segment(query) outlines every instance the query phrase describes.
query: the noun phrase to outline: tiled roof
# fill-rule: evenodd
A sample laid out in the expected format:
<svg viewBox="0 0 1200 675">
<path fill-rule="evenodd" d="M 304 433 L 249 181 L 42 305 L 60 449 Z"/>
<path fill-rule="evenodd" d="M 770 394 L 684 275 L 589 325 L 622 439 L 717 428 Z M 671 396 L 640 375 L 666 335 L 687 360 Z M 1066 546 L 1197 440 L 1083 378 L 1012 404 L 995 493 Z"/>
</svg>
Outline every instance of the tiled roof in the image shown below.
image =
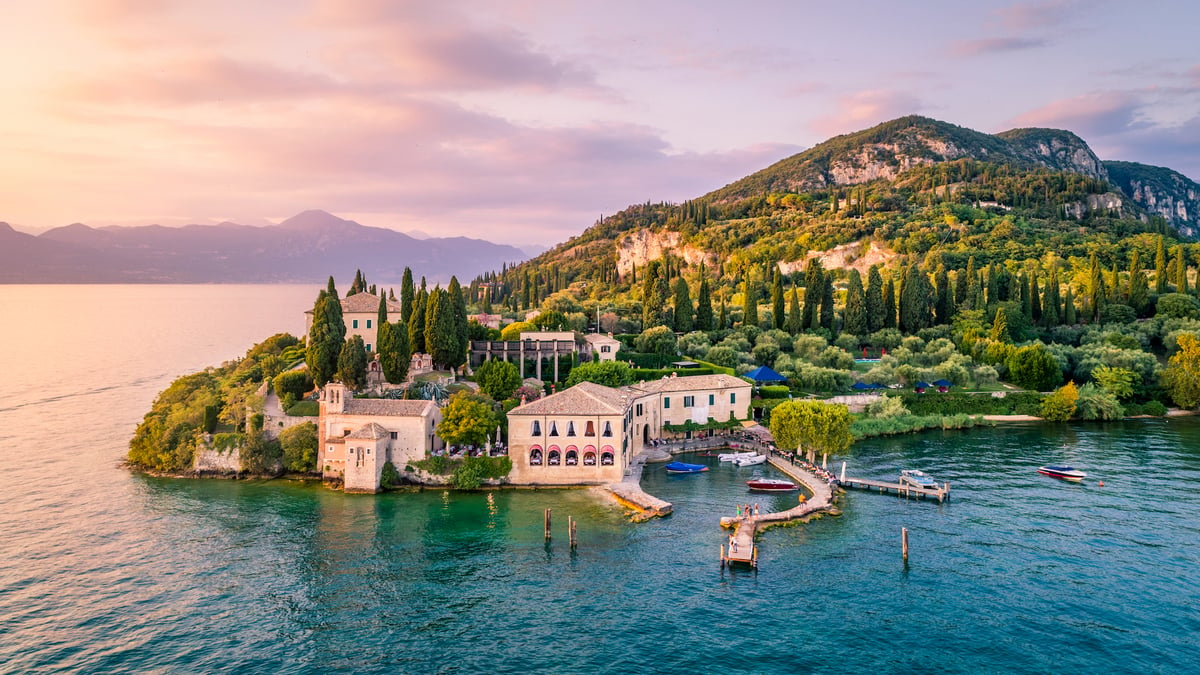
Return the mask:
<svg viewBox="0 0 1200 675">
<path fill-rule="evenodd" d="M 589 333 L 584 336 L 585 340 L 590 343 L 619 343 L 620 341 L 610 336 L 596 333 Z"/>
<path fill-rule="evenodd" d="M 625 413 L 631 399 L 629 394 L 620 390 L 589 382 L 583 382 L 563 391 L 526 404 L 510 411 L 509 415 L 556 415 L 563 414 L 586 415 L 620 415 Z"/>
<path fill-rule="evenodd" d="M 349 434 L 346 438 L 353 439 L 378 440 L 386 438 L 391 434 L 383 427 L 376 423 L 372 422 Z"/>
<path fill-rule="evenodd" d="M 631 385 L 632 388 L 643 392 L 672 392 L 719 389 L 751 386 L 748 382 L 739 378 L 724 374 L 712 374 L 676 377 L 666 377 L 659 379 Z"/>
<path fill-rule="evenodd" d="M 397 417 L 412 416 L 421 416 L 434 404 L 430 401 L 421 400 L 371 399 L 356 399 L 345 399 L 345 414 L 354 415 L 368 415 Z"/>
<path fill-rule="evenodd" d="M 377 313 L 379 304 L 379 296 L 364 292 L 362 292 L 340 299 L 343 315 L 350 313 Z M 402 309 L 401 305 L 388 300 L 387 305 L 390 321 L 399 320 Z M 310 309 L 304 313 L 312 314 L 314 310 Z"/>
</svg>

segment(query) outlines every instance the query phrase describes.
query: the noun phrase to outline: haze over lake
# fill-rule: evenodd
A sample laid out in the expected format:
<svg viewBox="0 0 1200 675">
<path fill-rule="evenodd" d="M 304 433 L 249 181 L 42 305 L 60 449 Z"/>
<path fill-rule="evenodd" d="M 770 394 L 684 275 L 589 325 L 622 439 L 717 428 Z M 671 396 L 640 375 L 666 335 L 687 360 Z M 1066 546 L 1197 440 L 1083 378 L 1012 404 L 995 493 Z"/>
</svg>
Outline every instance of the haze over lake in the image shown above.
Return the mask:
<svg viewBox="0 0 1200 675">
<path fill-rule="evenodd" d="M 399 493 L 355 496 L 294 482 L 155 480 L 121 467 L 129 437 L 156 394 L 179 375 L 240 356 L 254 343 L 280 330 L 300 334 L 317 286 L 0 286 L 0 311 L 7 319 L 0 355 L 0 443 L 8 458 L 0 485 L 0 672 L 166 672 L 843 672 L 936 669 L 948 672 L 1190 671 L 1200 644 L 1200 492 L 1200 424 L 1193 420 L 1026 426 L 926 434 L 857 443 L 848 459 L 854 473 L 884 479 L 903 467 L 921 468 L 953 484 L 952 500 L 943 505 L 864 493 L 843 496 L 841 516 L 769 531 L 760 540 L 761 572 L 720 572 L 718 518 L 748 499 L 777 509 L 795 497 L 751 498 L 743 482 L 770 469 L 717 466 L 703 475 L 671 477 L 651 468 L 643 482 L 648 491 L 676 504 L 672 517 L 633 525 L 624 510 L 586 490 Z M 1033 473 L 1038 465 L 1062 461 L 1084 468 L 1092 478 L 1081 486 L 1057 482 Z M 567 551 L 565 523 L 568 514 L 579 520 L 579 550 Z M 544 508 L 555 509 L 555 539 L 542 541 Z M 912 532 L 909 566 L 900 561 L 899 528 Z"/>
</svg>

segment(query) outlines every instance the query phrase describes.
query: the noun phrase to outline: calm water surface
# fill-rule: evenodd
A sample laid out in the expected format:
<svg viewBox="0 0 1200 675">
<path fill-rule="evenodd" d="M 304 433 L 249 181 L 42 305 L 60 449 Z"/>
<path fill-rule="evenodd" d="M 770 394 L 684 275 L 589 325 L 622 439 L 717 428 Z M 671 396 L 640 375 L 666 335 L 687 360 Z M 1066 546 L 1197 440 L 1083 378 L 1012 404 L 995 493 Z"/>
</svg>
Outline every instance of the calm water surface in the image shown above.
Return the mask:
<svg viewBox="0 0 1200 675">
<path fill-rule="evenodd" d="M 840 516 L 769 531 L 760 539 L 760 573 L 718 569 L 719 521 L 738 501 L 757 500 L 770 509 L 791 506 L 795 496 L 750 497 L 743 481 L 771 469 L 716 466 L 707 474 L 673 477 L 654 469 L 643 480 L 648 490 L 676 504 L 672 517 L 631 525 L 621 509 L 585 490 L 518 490 L 464 495 L 440 491 L 352 497 L 301 483 L 164 480 L 131 474 L 119 466 L 132 430 L 156 394 L 176 376 L 240 355 L 255 342 L 277 331 L 301 332 L 316 286 L 0 286 L 0 316 L 6 317 L 0 352 L 0 443 L 8 459 L 0 476 L 0 672 L 508 672 L 819 673 L 934 669 L 947 672 L 1198 672 L 1200 622 L 1200 423 L 1188 420 L 947 432 L 860 443 L 847 459 L 851 473 L 884 479 L 903 467 L 920 467 L 953 484 L 953 501 L 940 505 L 866 493 L 846 494 Z M 1033 469 L 1051 461 L 1073 463 L 1094 477 L 1078 486 L 1038 476 Z M 566 516 L 579 519 L 580 547 L 572 553 L 566 545 Z M 545 507 L 555 510 L 555 539 L 544 543 L 540 521 Z M 900 561 L 900 527 L 911 530 L 910 563 Z"/>
</svg>

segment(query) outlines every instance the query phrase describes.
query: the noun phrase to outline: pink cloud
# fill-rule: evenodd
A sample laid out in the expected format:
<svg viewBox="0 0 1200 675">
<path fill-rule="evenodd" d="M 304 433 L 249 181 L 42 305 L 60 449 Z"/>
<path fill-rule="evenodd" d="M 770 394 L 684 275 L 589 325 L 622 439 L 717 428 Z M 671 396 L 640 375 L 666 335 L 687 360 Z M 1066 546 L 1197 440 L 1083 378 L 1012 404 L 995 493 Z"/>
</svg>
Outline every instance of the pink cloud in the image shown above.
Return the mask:
<svg viewBox="0 0 1200 675">
<path fill-rule="evenodd" d="M 957 41 L 953 43 L 950 50 L 955 56 L 964 57 L 970 57 L 998 53 L 1021 51 L 1029 49 L 1044 47 L 1048 44 L 1046 40 L 1033 38 L 1009 37 L 999 37 Z"/>
<path fill-rule="evenodd" d="M 1141 104 L 1139 99 L 1127 92 L 1101 92 L 1081 95 L 1055 101 L 1017 116 L 1011 122 L 1016 126 L 1047 127 L 1067 129 L 1084 136 L 1093 135 L 1100 136 L 1124 131 L 1134 126 L 1137 121 L 1137 112 Z"/>
<path fill-rule="evenodd" d="M 925 107 L 919 99 L 909 93 L 890 90 L 865 90 L 838 97 L 835 111 L 829 115 L 818 117 L 809 124 L 816 132 L 830 136 L 855 131 L 901 116 L 918 112 Z"/>
<path fill-rule="evenodd" d="M 1079 7 L 1077 0 L 1050 0 L 1042 2 L 1020 2 L 998 9 L 994 13 L 1005 26 L 1013 30 L 1022 31 L 1054 28 L 1064 23 Z"/>
</svg>

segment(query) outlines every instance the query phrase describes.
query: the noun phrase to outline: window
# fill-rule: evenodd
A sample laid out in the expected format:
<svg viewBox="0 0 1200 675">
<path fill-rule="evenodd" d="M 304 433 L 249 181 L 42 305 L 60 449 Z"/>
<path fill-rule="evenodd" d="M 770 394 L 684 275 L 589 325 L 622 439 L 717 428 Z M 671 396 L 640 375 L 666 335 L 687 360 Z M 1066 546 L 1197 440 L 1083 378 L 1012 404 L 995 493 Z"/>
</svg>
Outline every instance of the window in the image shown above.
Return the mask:
<svg viewBox="0 0 1200 675">
<path fill-rule="evenodd" d="M 731 391 L 730 396 L 730 403 L 732 404 L 736 403 L 736 393 Z"/>
<path fill-rule="evenodd" d="M 548 451 L 547 460 L 547 464 L 551 466 L 557 466 L 561 464 L 560 452 L 557 448 L 553 448 Z"/>
<path fill-rule="evenodd" d="M 595 429 L 593 421 L 587 421 L 584 436 L 595 436 Z"/>
<path fill-rule="evenodd" d="M 529 464 L 532 466 L 542 465 L 542 452 L 539 446 L 534 446 L 532 449 L 531 447 Z"/>
<path fill-rule="evenodd" d="M 351 432 L 351 431 L 348 427 L 347 429 L 343 429 L 343 435 L 344 437 L 349 435 Z"/>
<path fill-rule="evenodd" d="M 548 436 L 557 436 L 559 435 L 555 421 L 551 421 L 549 432 Z"/>
<path fill-rule="evenodd" d="M 365 349 L 367 352 L 371 352 L 372 350 L 372 345 L 368 343 L 366 344 L 365 345 Z"/>
<path fill-rule="evenodd" d="M 568 437 L 573 437 L 577 435 L 575 429 L 573 421 L 568 421 L 567 434 Z"/>
<path fill-rule="evenodd" d="M 358 321 L 359 320 L 356 319 L 352 320 L 352 328 L 358 329 Z"/>
<path fill-rule="evenodd" d="M 715 394 L 709 394 L 708 399 L 708 401 L 710 406 L 715 405 Z"/>
<path fill-rule="evenodd" d="M 606 420 L 604 424 L 603 437 L 612 437 L 613 433 L 612 432 L 611 423 Z"/>
<path fill-rule="evenodd" d="M 532 423 L 531 436 L 540 436 L 541 434 L 540 421 L 534 420 Z"/>
<path fill-rule="evenodd" d="M 665 409 L 669 409 L 670 407 L 670 398 L 668 397 L 664 397 L 663 402 L 663 408 Z"/>
<path fill-rule="evenodd" d="M 398 438 L 398 432 L 390 432 L 390 436 L 391 440 L 397 440 Z"/>
<path fill-rule="evenodd" d="M 596 465 L 596 455 L 594 451 L 590 451 L 585 453 L 583 463 L 586 466 L 592 466 Z"/>
<path fill-rule="evenodd" d="M 366 328 L 368 329 L 372 328 L 372 320 L 367 318 L 366 323 Z"/>
<path fill-rule="evenodd" d="M 694 402 L 694 396 L 684 396 L 683 405 L 685 408 L 694 407 L 695 403 Z"/>
<path fill-rule="evenodd" d="M 639 416 L 643 415 L 643 404 L 637 404 L 636 407 L 636 415 Z"/>
<path fill-rule="evenodd" d="M 569 466 L 578 465 L 578 453 L 576 449 L 570 448 L 566 450 L 565 460 L 565 464 Z"/>
<path fill-rule="evenodd" d="M 612 348 L 608 345 L 604 345 L 600 348 L 601 353 L 610 353 Z"/>
</svg>

